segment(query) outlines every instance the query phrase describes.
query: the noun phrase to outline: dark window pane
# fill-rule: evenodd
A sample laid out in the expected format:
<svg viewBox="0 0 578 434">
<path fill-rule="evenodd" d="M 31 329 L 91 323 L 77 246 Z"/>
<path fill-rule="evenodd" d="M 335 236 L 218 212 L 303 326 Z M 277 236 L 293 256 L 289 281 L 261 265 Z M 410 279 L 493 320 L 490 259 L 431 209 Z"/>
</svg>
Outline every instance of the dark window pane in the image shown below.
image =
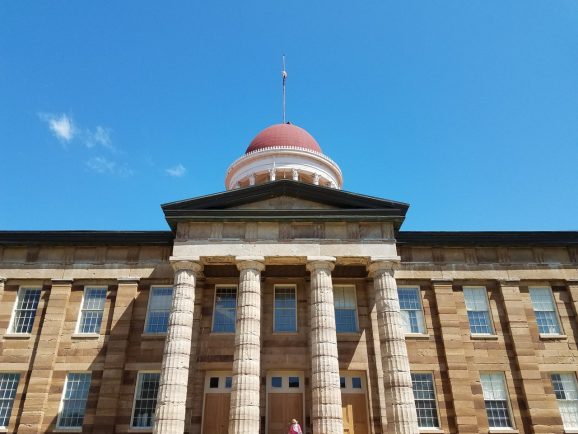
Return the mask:
<svg viewBox="0 0 578 434">
<path fill-rule="evenodd" d="M 212 388 L 218 388 L 219 386 L 219 377 L 211 377 L 209 383 L 209 387 Z"/>
</svg>

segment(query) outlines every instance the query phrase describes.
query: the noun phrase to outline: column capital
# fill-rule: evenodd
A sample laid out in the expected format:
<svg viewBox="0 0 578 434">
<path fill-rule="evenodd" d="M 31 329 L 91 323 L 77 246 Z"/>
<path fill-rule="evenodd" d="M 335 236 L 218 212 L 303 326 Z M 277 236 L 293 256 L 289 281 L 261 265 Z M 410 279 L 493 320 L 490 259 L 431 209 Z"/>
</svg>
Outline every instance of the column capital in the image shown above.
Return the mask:
<svg viewBox="0 0 578 434">
<path fill-rule="evenodd" d="M 432 278 L 430 279 L 432 283 L 432 284 L 436 285 L 452 285 L 454 280 L 453 278 L 445 278 L 442 277 L 438 278 Z"/>
<path fill-rule="evenodd" d="M 51 284 L 54 285 L 62 285 L 60 286 L 68 285 L 72 285 L 73 281 L 73 279 L 56 278 L 52 278 L 54 279 L 51 279 Z"/>
<path fill-rule="evenodd" d="M 263 256 L 236 256 L 235 259 L 238 270 L 253 269 L 260 271 L 263 271 L 265 268 L 264 260 L 265 260 Z"/>
<path fill-rule="evenodd" d="M 134 283 L 138 284 L 140 280 L 140 277 L 132 277 L 128 276 L 126 277 L 121 277 L 117 278 L 117 282 L 120 284 L 129 284 Z"/>
<path fill-rule="evenodd" d="M 374 274 L 381 271 L 392 273 L 400 267 L 400 257 L 381 258 L 379 257 L 371 257 L 370 262 L 368 266 L 368 271 L 370 275 Z"/>
<path fill-rule="evenodd" d="M 178 257 L 170 256 L 169 260 L 174 271 L 189 270 L 196 274 L 196 273 L 200 272 L 203 268 L 199 257 Z"/>
<path fill-rule="evenodd" d="M 336 258 L 331 256 L 307 256 L 307 262 L 306 266 L 307 270 L 311 272 L 318 269 L 327 269 L 330 271 L 334 270 Z"/>
</svg>

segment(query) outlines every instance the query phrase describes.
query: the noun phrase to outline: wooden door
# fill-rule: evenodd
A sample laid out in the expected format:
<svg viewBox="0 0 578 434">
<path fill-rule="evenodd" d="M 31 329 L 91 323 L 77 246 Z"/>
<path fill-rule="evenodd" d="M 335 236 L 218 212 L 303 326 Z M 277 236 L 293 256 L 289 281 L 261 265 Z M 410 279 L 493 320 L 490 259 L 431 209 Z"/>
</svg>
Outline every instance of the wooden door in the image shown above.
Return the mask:
<svg viewBox="0 0 578 434">
<path fill-rule="evenodd" d="M 228 430 L 230 405 L 230 393 L 207 393 L 205 396 L 205 400 L 203 420 L 203 434 L 227 434 Z"/>
<path fill-rule="evenodd" d="M 303 402 L 302 393 L 268 393 L 268 434 L 287 434 L 290 423 L 293 418 L 297 419 L 303 428 Z"/>
<path fill-rule="evenodd" d="M 343 418 L 344 434 L 368 434 L 367 410 L 365 396 L 364 394 L 354 393 L 356 394 L 342 394 L 342 412 Z"/>
</svg>

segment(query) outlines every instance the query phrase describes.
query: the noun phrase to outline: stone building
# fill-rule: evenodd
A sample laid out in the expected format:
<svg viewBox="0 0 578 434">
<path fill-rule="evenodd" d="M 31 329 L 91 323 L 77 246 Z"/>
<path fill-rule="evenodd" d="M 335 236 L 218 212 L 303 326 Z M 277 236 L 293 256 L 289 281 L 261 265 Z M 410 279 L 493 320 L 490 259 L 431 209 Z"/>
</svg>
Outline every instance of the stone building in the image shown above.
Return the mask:
<svg viewBox="0 0 578 434">
<path fill-rule="evenodd" d="M 162 205 L 170 230 L 157 232 L 0 232 L 0 424 L 6 432 L 30 433 L 53 432 L 121 433 L 142 432 L 208 434 L 284 434 L 292 417 L 299 420 L 305 433 L 321 434 L 438 433 L 578 433 L 578 322 L 578 232 L 410 232 L 401 230 L 408 204 L 342 191 L 342 172 L 306 131 L 287 123 L 266 128 L 228 169 L 225 192 Z"/>
</svg>

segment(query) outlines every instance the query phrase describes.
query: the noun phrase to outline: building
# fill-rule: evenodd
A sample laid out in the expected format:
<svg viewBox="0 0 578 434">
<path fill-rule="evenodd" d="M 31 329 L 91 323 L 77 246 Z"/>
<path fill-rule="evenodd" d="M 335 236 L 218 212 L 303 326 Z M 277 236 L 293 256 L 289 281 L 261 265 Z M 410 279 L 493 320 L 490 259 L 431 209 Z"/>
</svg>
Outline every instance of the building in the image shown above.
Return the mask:
<svg viewBox="0 0 578 434">
<path fill-rule="evenodd" d="M 578 320 L 578 232 L 409 232 L 401 230 L 408 204 L 342 191 L 342 172 L 304 129 L 284 123 L 262 131 L 226 172 L 226 192 L 162 205 L 170 230 L 158 232 L 0 232 L 0 423 L 7 432 L 29 433 L 50 432 L 124 433 L 143 432 L 207 434 L 240 433 L 284 434 L 291 418 L 298 418 L 306 434 L 442 433 L 578 433 Z"/>
</svg>

